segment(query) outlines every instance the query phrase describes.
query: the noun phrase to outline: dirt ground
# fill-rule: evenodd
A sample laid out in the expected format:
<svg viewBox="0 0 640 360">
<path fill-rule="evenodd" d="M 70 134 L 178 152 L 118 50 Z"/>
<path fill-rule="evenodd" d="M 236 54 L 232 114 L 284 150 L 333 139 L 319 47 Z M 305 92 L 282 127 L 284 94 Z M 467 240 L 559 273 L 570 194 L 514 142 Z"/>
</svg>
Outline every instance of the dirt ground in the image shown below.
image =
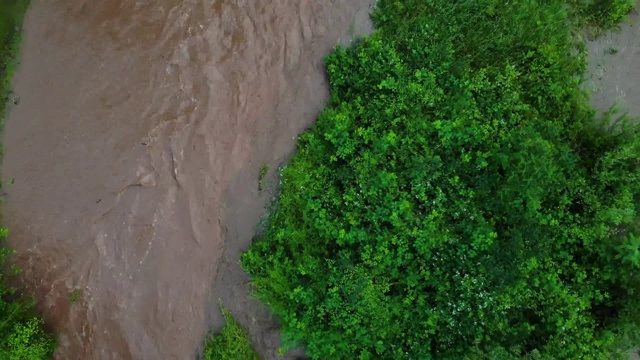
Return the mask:
<svg viewBox="0 0 640 360">
<path fill-rule="evenodd" d="M 266 183 L 274 183 L 276 170 L 294 150 L 296 136 L 311 124 L 328 97 L 321 59 L 334 45 L 371 30 L 368 18 L 372 0 L 282 0 L 260 1 L 232 0 L 164 0 L 150 3 L 121 0 L 34 0 L 26 19 L 21 65 L 13 81 L 21 102 L 12 109 L 5 128 L 2 173 L 6 185 L 3 208 L 4 223 L 10 230 L 10 245 L 18 251 L 17 263 L 25 269 L 21 279 L 39 300 L 38 307 L 60 338 L 56 359 L 193 359 L 209 327 L 219 329 L 223 323 L 217 309 L 220 299 L 248 329 L 265 359 L 275 358 L 278 342 L 277 325 L 263 306 L 249 299 L 247 278 L 238 265 L 239 254 L 249 246 L 255 226 L 273 194 L 273 186 L 258 192 L 258 171 L 264 163 L 272 165 Z"/>
<path fill-rule="evenodd" d="M 615 104 L 623 111 L 635 116 L 640 116 L 640 17 L 636 11 L 629 18 L 628 22 L 621 25 L 619 30 L 610 32 L 588 42 L 589 57 L 588 55 L 590 77 L 585 84 L 586 88 L 593 92 L 593 103 L 595 107 L 603 111 Z M 640 0 L 636 8 L 640 9 Z"/>
</svg>

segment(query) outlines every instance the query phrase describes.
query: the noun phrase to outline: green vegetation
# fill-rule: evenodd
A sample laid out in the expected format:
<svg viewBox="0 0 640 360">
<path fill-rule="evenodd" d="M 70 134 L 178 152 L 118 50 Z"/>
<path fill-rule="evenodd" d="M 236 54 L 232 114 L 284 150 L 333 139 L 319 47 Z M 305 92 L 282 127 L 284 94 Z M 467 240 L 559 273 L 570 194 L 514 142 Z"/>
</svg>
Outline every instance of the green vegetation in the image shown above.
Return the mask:
<svg viewBox="0 0 640 360">
<path fill-rule="evenodd" d="M 6 106 L 9 101 L 11 93 L 11 79 L 17 64 L 17 55 L 20 41 L 22 22 L 27 8 L 29 4 L 29 0 L 3 0 L 0 4 L 0 39 L 1 43 L 0 48 L 0 119 L 3 119 L 6 112 Z"/>
<path fill-rule="evenodd" d="M 261 191 L 263 190 L 263 181 L 269 170 L 269 165 L 265 163 L 261 166 L 258 179 L 258 190 Z"/>
<path fill-rule="evenodd" d="M 576 24 L 587 24 L 595 27 L 597 31 L 610 29 L 615 27 L 626 18 L 627 14 L 633 10 L 637 0 L 567 0 L 566 3 L 570 4 L 571 8 L 574 12 L 572 18 Z"/>
<path fill-rule="evenodd" d="M 54 339 L 48 334 L 44 332 L 42 319 L 34 313 L 33 302 L 18 294 L 15 288 L 6 285 L 7 277 L 19 273 L 18 269 L 14 267 L 6 269 L 6 261 L 14 252 L 0 246 L 0 268 L 4 269 L 0 274 L 0 359 L 19 360 L 38 360 L 48 358 L 54 350 L 55 344 Z M 0 238 L 5 238 L 7 234 L 7 229 L 0 229 Z"/>
<path fill-rule="evenodd" d="M 70 300 L 71 304 L 74 304 L 83 297 L 83 293 L 82 289 L 74 289 L 73 291 L 69 293 L 69 302 Z"/>
<path fill-rule="evenodd" d="M 19 272 L 15 267 L 7 267 L 6 262 L 13 252 L 5 248 L 4 244 L 0 241 L 0 359 L 17 360 L 37 360 L 49 358 L 55 347 L 54 339 L 43 330 L 43 320 L 34 313 L 34 304 L 11 287 L 6 284 L 7 278 Z M 16 57 L 20 40 L 20 32 L 22 23 L 29 1 L 23 0 L 7 0 L 0 2 L 0 39 L 2 43 L 0 47 L 0 119 L 3 119 L 7 110 L 6 105 L 11 95 L 10 82 L 17 63 Z M 7 229 L 0 229 L 0 240 L 7 236 Z M 13 184 L 13 178 L 9 183 Z"/>
<path fill-rule="evenodd" d="M 236 321 L 228 310 L 223 307 L 221 310 L 225 320 L 226 324 L 218 335 L 210 334 L 205 344 L 203 360 L 259 360 L 260 358 L 252 347 L 251 342 L 247 333 Z"/>
<path fill-rule="evenodd" d="M 251 274 L 258 295 L 281 318 L 286 349 L 301 343 L 313 359 L 604 359 L 629 356 L 624 352 L 640 343 L 640 234 L 637 223 L 640 204 L 640 128 L 612 111 L 599 119 L 580 86 L 587 63 L 578 25 L 611 28 L 630 10 L 631 1 L 523 0 L 380 0 L 373 17 L 378 31 L 348 49 L 338 48 L 325 60 L 331 86 L 331 100 L 312 129 L 300 137 L 299 151 L 282 173 L 282 192 L 264 237 L 243 256 L 243 266 Z"/>
</svg>

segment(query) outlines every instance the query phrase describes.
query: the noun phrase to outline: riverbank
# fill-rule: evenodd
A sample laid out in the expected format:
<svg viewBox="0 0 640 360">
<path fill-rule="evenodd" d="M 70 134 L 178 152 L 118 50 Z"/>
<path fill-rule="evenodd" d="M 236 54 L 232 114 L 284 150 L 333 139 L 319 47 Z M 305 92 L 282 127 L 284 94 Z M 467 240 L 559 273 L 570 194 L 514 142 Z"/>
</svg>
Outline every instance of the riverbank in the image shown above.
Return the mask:
<svg viewBox="0 0 640 360">
<path fill-rule="evenodd" d="M 17 64 L 17 55 L 20 45 L 22 25 L 29 1 L 23 0 L 18 1 L 9 1 L 0 5 L 0 40 L 3 44 L 0 48 L 0 117 L 3 121 L 7 110 L 7 105 L 18 102 L 17 98 L 11 96 L 11 80 Z"/>
<path fill-rule="evenodd" d="M 55 346 L 55 342 L 52 336 L 44 331 L 44 324 L 42 320 L 34 311 L 32 302 L 28 294 L 24 294 L 22 289 L 15 289 L 11 283 L 19 273 L 19 269 L 11 267 L 7 264 L 14 252 L 6 247 L 5 240 L 9 231 L 0 227 L 0 359 L 10 359 L 41 360 L 49 357 Z M 19 103 L 19 97 L 12 93 L 11 80 L 17 65 L 21 36 L 22 24 L 29 1 L 8 1 L 0 4 L 0 124 L 4 124 L 5 115 L 11 108 Z M 3 185 L 11 185 L 11 181 L 0 185 L 0 191 Z"/>
</svg>

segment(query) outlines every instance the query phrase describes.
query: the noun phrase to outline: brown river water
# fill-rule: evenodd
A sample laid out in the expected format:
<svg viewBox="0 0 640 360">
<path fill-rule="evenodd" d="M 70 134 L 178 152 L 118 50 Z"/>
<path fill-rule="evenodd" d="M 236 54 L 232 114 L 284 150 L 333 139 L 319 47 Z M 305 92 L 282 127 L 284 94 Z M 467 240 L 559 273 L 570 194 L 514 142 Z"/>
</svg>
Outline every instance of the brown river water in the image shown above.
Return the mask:
<svg viewBox="0 0 640 360">
<path fill-rule="evenodd" d="M 258 349 L 266 359 L 275 358 L 279 339 L 276 322 L 262 305 L 250 298 L 248 279 L 239 266 L 239 254 L 247 249 L 266 204 L 274 197 L 277 169 L 295 149 L 295 137 L 310 125 L 328 97 L 322 59 L 338 42 L 347 43 L 352 36 L 368 32 L 372 0 L 163 0 L 159 1 L 87 0 L 34 0 L 26 19 L 20 69 L 14 79 L 14 89 L 21 101 L 11 111 L 4 130 L 3 180 L 15 179 L 15 183 L 4 187 L 3 222 L 10 230 L 10 243 L 17 251 L 17 263 L 25 270 L 20 279 L 38 300 L 38 307 L 59 338 L 55 359 L 194 359 L 208 330 L 223 326 L 217 305 L 224 303 L 248 329 Z M 258 172 L 262 164 L 270 164 L 265 191 L 258 191 Z"/>
</svg>

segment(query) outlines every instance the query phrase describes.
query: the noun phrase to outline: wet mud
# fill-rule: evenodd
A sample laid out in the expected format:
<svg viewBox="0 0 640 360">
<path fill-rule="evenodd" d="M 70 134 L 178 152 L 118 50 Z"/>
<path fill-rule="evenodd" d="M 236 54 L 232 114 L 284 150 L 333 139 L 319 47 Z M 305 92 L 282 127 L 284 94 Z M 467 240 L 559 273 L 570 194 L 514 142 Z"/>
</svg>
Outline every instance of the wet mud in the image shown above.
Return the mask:
<svg viewBox="0 0 640 360">
<path fill-rule="evenodd" d="M 627 112 L 633 116 L 640 116 L 640 14 L 636 11 L 630 15 L 628 21 L 622 24 L 618 30 L 609 32 L 587 42 L 588 48 L 589 77 L 585 83 L 585 88 L 591 92 L 593 105 L 601 111 L 606 111 L 612 106 L 616 106 L 622 113 Z M 636 8 L 640 9 L 640 0 Z"/>
<path fill-rule="evenodd" d="M 321 58 L 337 44 L 372 30 L 368 18 L 372 0 L 303 1 L 299 0 L 247 1 L 240 0 L 139 2 L 118 0 L 35 0 L 27 14 L 20 68 L 14 79 L 14 89 L 21 100 L 12 110 L 5 126 L 2 172 L 5 190 L 3 207 L 4 223 L 10 230 L 9 244 L 17 250 L 16 262 L 25 270 L 19 279 L 38 300 L 38 307 L 58 336 L 57 359 L 194 359 L 208 330 L 223 326 L 217 307 L 221 300 L 248 329 L 257 347 L 266 359 L 276 358 L 279 339 L 276 322 L 263 305 L 251 299 L 248 278 L 239 265 L 239 254 L 249 246 L 257 224 L 275 194 L 276 174 L 295 148 L 295 137 L 309 127 L 329 96 Z M 263 164 L 271 165 L 264 191 L 258 191 L 258 174 Z"/>
</svg>

